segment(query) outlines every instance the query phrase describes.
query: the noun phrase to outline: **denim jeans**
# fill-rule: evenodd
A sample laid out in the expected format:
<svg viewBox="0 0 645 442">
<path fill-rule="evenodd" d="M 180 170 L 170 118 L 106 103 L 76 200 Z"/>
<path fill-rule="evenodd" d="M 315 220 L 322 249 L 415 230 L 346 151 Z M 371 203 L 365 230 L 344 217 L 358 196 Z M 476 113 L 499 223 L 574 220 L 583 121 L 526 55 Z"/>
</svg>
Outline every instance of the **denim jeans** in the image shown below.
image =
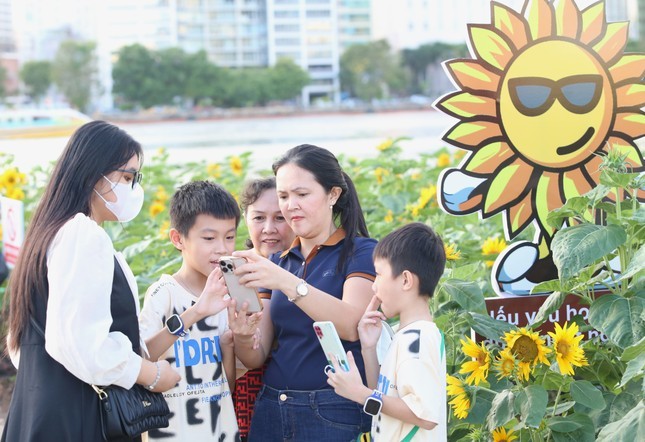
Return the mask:
<svg viewBox="0 0 645 442">
<path fill-rule="evenodd" d="M 362 406 L 338 395 L 330 389 L 311 391 L 277 390 L 265 385 L 261 390 L 256 400 L 249 436 L 249 442 L 285 442 L 289 441 L 298 442 L 319 441 L 342 442 L 355 440 L 360 433 L 369 431 L 371 426 L 371 417 L 363 412 Z"/>
</svg>

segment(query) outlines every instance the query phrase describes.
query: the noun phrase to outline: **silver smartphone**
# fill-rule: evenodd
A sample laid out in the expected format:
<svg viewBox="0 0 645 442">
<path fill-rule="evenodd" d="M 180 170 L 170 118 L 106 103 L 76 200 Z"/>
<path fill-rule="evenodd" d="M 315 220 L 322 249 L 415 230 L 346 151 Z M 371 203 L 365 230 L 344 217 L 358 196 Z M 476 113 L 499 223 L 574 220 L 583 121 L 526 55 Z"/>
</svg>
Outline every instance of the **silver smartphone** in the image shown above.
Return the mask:
<svg viewBox="0 0 645 442">
<path fill-rule="evenodd" d="M 313 323 L 314 331 L 325 354 L 329 365 L 325 367 L 325 371 L 333 366 L 331 356 L 332 355 L 336 356 L 339 363 L 344 371 L 349 371 L 349 365 L 346 352 L 336 331 L 334 324 L 330 321 L 317 321 Z"/>
<path fill-rule="evenodd" d="M 248 302 L 248 312 L 253 313 L 261 311 L 263 307 L 260 296 L 255 288 L 247 287 L 239 283 L 239 277 L 234 274 L 234 270 L 238 267 L 246 263 L 245 259 L 240 257 L 222 256 L 219 262 L 220 267 L 231 298 L 236 300 L 236 311 L 240 310 L 244 301 Z"/>
</svg>

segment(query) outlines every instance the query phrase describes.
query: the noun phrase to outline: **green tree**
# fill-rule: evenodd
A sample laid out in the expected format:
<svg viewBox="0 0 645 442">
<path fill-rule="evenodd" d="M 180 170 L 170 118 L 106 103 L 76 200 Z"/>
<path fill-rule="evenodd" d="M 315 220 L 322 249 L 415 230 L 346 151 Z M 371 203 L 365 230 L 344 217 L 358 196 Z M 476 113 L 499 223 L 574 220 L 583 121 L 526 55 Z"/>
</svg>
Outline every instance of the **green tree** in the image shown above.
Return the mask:
<svg viewBox="0 0 645 442">
<path fill-rule="evenodd" d="M 441 62 L 453 58 L 466 56 L 467 52 L 467 48 L 465 44 L 456 45 L 439 42 L 428 44 L 424 44 L 415 49 L 405 49 L 401 52 L 403 65 L 410 69 L 412 76 L 412 80 L 410 93 L 422 93 L 426 90 L 428 85 L 426 75 L 428 66 L 432 64 Z"/>
<path fill-rule="evenodd" d="M 96 44 L 93 42 L 80 42 L 69 40 L 61 44 L 56 54 L 52 69 L 54 82 L 72 106 L 82 111 L 86 111 L 90 102 L 92 95 L 100 87 L 97 78 L 97 62 L 95 52 Z"/>
<path fill-rule="evenodd" d="M 167 48 L 157 52 L 157 67 L 155 76 L 159 83 L 159 101 L 163 104 L 171 104 L 186 97 L 186 92 L 189 79 L 191 72 L 191 57 L 183 50 L 179 48 Z"/>
<path fill-rule="evenodd" d="M 148 108 L 161 103 L 160 98 L 161 85 L 157 78 L 157 62 L 155 58 L 155 54 L 140 44 L 133 44 L 120 49 L 117 55 L 118 58 L 112 69 L 113 86 L 112 90 L 123 107 L 138 106 Z"/>
<path fill-rule="evenodd" d="M 270 98 L 270 77 L 268 69 L 243 69 L 239 70 L 230 70 L 230 78 L 223 104 L 228 107 L 241 107 L 267 104 Z"/>
<path fill-rule="evenodd" d="M 214 104 L 219 105 L 224 101 L 230 75 L 226 70 L 215 65 L 208 60 L 205 51 L 199 51 L 189 57 L 189 67 L 190 67 L 186 84 L 185 96 L 191 99 L 198 104 L 201 100 L 208 99 Z"/>
<path fill-rule="evenodd" d="M 406 84 L 406 73 L 399 63 L 398 56 L 391 52 L 389 44 L 383 40 L 368 43 L 349 47 L 342 56 L 340 62 L 340 79 L 342 89 L 363 100 L 370 100 L 376 98 L 389 97 L 391 92 L 403 91 Z"/>
<path fill-rule="evenodd" d="M 302 88 L 308 84 L 310 80 L 309 74 L 289 58 L 280 58 L 277 62 L 269 71 L 269 79 L 271 99 L 280 100 L 289 100 L 300 94 Z"/>
<path fill-rule="evenodd" d="M 27 93 L 31 99 L 39 103 L 51 85 L 52 81 L 51 64 L 49 61 L 31 61 L 25 63 L 20 71 L 20 77 L 27 89 Z"/>
</svg>

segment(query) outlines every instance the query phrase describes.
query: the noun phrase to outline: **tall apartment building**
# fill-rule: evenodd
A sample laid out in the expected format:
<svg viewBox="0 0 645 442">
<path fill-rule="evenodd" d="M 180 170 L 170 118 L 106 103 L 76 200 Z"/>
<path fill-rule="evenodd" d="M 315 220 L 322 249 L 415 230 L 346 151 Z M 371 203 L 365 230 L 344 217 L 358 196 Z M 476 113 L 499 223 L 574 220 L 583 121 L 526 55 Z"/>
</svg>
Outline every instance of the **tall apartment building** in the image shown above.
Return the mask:
<svg viewBox="0 0 645 442">
<path fill-rule="evenodd" d="M 607 21 L 612 22 L 630 20 L 629 34 L 629 38 L 635 40 L 639 40 L 639 17 L 637 0 L 606 0 L 605 7 Z"/>
<path fill-rule="evenodd" d="M 338 17 L 336 0 L 267 0 L 267 18 L 268 62 L 271 66 L 284 57 L 291 59 L 309 73 L 312 81 L 302 91 L 302 102 L 307 107 L 313 100 L 324 99 L 337 103 L 340 99 L 339 68 Z"/>
<path fill-rule="evenodd" d="M 372 0 L 338 0 L 338 29 L 340 49 L 341 53 L 351 45 L 368 43 L 372 39 L 371 24 L 371 7 Z"/>
<path fill-rule="evenodd" d="M 14 91 L 18 88 L 18 60 L 15 51 L 14 29 L 11 4 L 11 0 L 0 0 L 0 65 L 5 73 L 3 87 L 4 90 L 10 93 Z"/>
</svg>

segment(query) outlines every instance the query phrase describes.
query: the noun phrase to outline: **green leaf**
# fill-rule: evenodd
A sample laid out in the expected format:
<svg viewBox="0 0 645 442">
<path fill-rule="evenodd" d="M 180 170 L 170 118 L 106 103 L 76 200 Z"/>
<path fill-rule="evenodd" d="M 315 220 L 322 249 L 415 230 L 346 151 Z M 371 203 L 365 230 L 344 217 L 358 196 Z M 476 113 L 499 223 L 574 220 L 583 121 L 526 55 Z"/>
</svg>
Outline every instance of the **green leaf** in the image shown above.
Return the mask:
<svg viewBox="0 0 645 442">
<path fill-rule="evenodd" d="M 619 187 L 624 189 L 629 188 L 633 180 L 638 177 L 639 173 L 623 173 L 610 170 L 605 168 L 601 172 L 600 177 L 600 181 L 603 185 L 611 187 Z"/>
<path fill-rule="evenodd" d="M 642 354 L 645 354 L 645 336 L 638 341 L 638 342 L 633 345 L 626 348 L 620 358 L 622 362 L 627 362 L 637 357 Z"/>
<path fill-rule="evenodd" d="M 619 280 L 624 280 L 632 277 L 641 271 L 645 269 L 645 247 L 640 247 L 636 252 L 628 266 L 618 279 Z"/>
<path fill-rule="evenodd" d="M 592 224 L 580 224 L 560 230 L 555 234 L 552 244 L 553 260 L 559 271 L 560 279 L 565 280 L 573 277 L 578 274 L 580 270 L 610 253 L 625 242 L 627 238 L 626 232 L 621 226 L 615 225 L 604 226 Z"/>
<path fill-rule="evenodd" d="M 564 301 L 567 295 L 557 291 L 550 294 L 545 300 L 539 309 L 531 325 L 535 327 L 540 325 L 547 320 L 548 316 L 559 309 Z"/>
<path fill-rule="evenodd" d="M 483 294 L 480 287 L 476 283 L 454 279 L 450 279 L 443 283 L 440 290 L 445 292 L 450 300 L 454 300 L 456 302 L 465 310 L 471 312 L 486 312 L 486 307 Z"/>
<path fill-rule="evenodd" d="M 545 414 L 559 415 L 567 411 L 572 408 L 576 404 L 575 401 L 568 401 L 564 402 L 558 403 L 556 407 L 548 407 Z"/>
<path fill-rule="evenodd" d="M 473 264 L 463 265 L 452 270 L 451 278 L 467 281 L 474 278 L 471 277 L 479 271 L 480 265 L 479 263 L 471 263 Z"/>
<path fill-rule="evenodd" d="M 614 294 L 607 294 L 596 299 L 591 305 L 588 318 L 589 324 L 606 335 L 611 341 L 622 349 L 633 345 L 645 336 L 645 319 L 643 316 L 645 301 L 640 297 L 625 298 Z"/>
<path fill-rule="evenodd" d="M 492 402 L 492 405 L 489 413 L 487 417 L 487 426 L 489 430 L 493 430 L 504 425 L 512 419 L 514 418 L 514 402 L 515 396 L 511 390 L 504 390 L 496 395 Z"/>
<path fill-rule="evenodd" d="M 552 211 L 547 215 L 547 223 L 556 229 L 560 229 L 562 225 L 567 219 L 582 215 L 583 213 L 587 211 L 589 204 L 589 198 L 582 196 L 578 196 L 569 198 L 562 207 Z"/>
<path fill-rule="evenodd" d="M 507 332 L 508 332 L 514 328 L 512 324 L 494 319 L 487 315 L 476 313 L 471 313 L 470 315 L 472 319 L 469 323 L 470 327 L 474 329 L 474 331 L 488 339 L 499 340 Z"/>
<path fill-rule="evenodd" d="M 518 393 L 515 402 L 515 407 L 521 415 L 521 419 L 526 426 L 535 428 L 539 427 L 545 414 L 548 401 L 548 395 L 545 389 L 539 385 L 529 385 Z"/>
<path fill-rule="evenodd" d="M 645 405 L 642 399 L 640 402 L 621 419 L 611 423 L 602 428 L 598 436 L 597 442 L 632 442 L 638 440 L 645 434 Z"/>
<path fill-rule="evenodd" d="M 584 380 L 571 382 L 570 391 L 573 399 L 578 403 L 592 409 L 603 409 L 606 405 L 602 395 L 602 392 L 594 386 L 591 382 Z"/>
<path fill-rule="evenodd" d="M 612 189 L 610 187 L 600 184 L 585 194 L 584 196 L 588 198 L 591 206 L 595 206 L 607 196 Z"/>
<path fill-rule="evenodd" d="M 490 410 L 492 405 L 492 402 L 495 396 L 492 392 L 475 388 L 471 400 L 471 408 L 467 417 L 464 421 L 472 424 L 483 425 Z"/>
<path fill-rule="evenodd" d="M 593 423 L 589 417 L 585 415 L 575 413 L 564 417 L 555 417 L 549 420 L 547 424 L 551 430 L 551 435 L 554 442 L 594 442 L 595 432 Z M 556 426 L 553 429 L 552 425 Z M 574 427 L 574 429 L 569 429 Z"/>
<path fill-rule="evenodd" d="M 643 375 L 645 367 L 645 353 L 641 353 L 638 357 L 629 361 L 625 370 L 623 376 L 621 380 L 620 386 L 625 386 L 628 382 L 636 377 Z"/>
</svg>

